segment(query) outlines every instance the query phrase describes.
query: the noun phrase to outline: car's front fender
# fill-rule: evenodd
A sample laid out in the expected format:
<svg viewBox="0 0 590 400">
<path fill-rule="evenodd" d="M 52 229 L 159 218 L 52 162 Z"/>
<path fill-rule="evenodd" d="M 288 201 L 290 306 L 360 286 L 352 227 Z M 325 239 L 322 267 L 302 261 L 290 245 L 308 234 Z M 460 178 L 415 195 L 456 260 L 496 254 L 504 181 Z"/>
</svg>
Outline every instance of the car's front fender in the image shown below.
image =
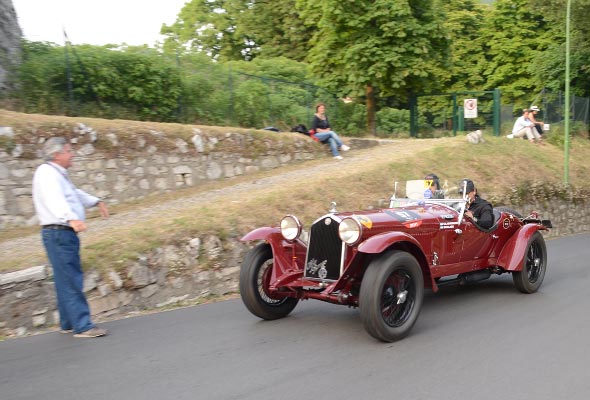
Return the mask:
<svg viewBox="0 0 590 400">
<path fill-rule="evenodd" d="M 358 247 L 358 252 L 376 254 L 382 252 L 393 244 L 399 242 L 410 242 L 413 244 L 424 253 L 421 244 L 413 237 L 403 232 L 396 231 L 394 232 L 389 232 L 380 234 L 373 236 L 361 243 Z"/>
<path fill-rule="evenodd" d="M 498 258 L 498 265 L 508 271 L 518 271 L 522 270 L 523 261 L 529 240 L 535 232 L 546 229 L 545 227 L 539 224 L 525 224 L 506 242 Z"/>
<path fill-rule="evenodd" d="M 282 235 L 279 228 L 269 227 L 263 227 L 254 230 L 243 236 L 240 241 L 245 242 L 259 240 L 263 240 L 271 246 L 274 262 L 270 282 L 270 286 L 279 286 L 284 279 L 292 279 L 293 276 L 297 277 L 302 274 L 307 249 L 304 243 L 299 239 L 290 242 L 285 240 Z"/>
<path fill-rule="evenodd" d="M 263 227 L 252 230 L 241 238 L 240 241 L 244 242 L 256 240 L 268 240 L 272 236 L 277 234 L 281 235 L 279 228 L 275 227 Z"/>
<path fill-rule="evenodd" d="M 284 240 L 279 228 L 273 227 L 262 227 L 251 231 L 242 237 L 239 241 L 245 242 L 259 240 L 263 240 L 267 242 L 271 247 L 275 256 L 278 254 L 282 254 L 283 244 Z"/>
</svg>

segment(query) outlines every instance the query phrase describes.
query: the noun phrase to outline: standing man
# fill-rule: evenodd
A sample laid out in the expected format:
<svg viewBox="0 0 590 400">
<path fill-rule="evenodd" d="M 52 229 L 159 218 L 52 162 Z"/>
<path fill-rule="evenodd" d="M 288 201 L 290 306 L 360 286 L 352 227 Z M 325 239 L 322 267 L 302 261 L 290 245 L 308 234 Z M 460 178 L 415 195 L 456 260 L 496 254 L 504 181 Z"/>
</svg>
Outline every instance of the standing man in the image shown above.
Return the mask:
<svg viewBox="0 0 590 400">
<path fill-rule="evenodd" d="M 465 216 L 469 218 L 480 227 L 484 229 L 488 229 L 492 227 L 494 222 L 493 209 L 492 205 L 487 201 L 483 199 L 479 196 L 472 180 L 468 179 L 464 179 L 461 183 L 460 192 L 462 192 L 464 186 L 468 204 L 468 208 L 465 212 Z"/>
<path fill-rule="evenodd" d="M 61 333 L 74 332 L 74 337 L 91 338 L 107 335 L 107 331 L 98 327 L 92 323 L 88 304 L 83 291 L 83 275 L 79 253 L 80 243 L 77 234 L 86 230 L 85 217 L 85 208 L 98 206 L 102 217 L 107 219 L 109 215 L 106 205 L 99 199 L 75 187 L 69 178 L 67 170 L 72 164 L 74 152 L 65 138 L 53 137 L 46 141 L 43 147 L 43 155 L 46 162 L 38 167 L 33 178 L 33 200 L 39 222 L 42 227 L 41 234 L 48 258 L 52 266 L 60 320 Z"/>
</svg>

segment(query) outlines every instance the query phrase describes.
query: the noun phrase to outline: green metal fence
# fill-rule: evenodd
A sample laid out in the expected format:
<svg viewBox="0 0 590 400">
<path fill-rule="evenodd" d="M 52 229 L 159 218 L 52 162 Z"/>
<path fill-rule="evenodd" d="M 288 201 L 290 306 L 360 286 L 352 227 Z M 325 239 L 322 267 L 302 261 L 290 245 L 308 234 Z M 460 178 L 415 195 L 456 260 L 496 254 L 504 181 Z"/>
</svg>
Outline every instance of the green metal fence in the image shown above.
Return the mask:
<svg viewBox="0 0 590 400">
<path fill-rule="evenodd" d="M 501 118 L 501 101 L 499 88 L 489 91 L 469 91 L 432 95 L 421 95 L 412 97 L 410 104 L 410 133 L 412 137 L 430 137 L 455 135 L 459 132 L 479 130 L 488 130 L 496 136 L 500 134 Z"/>
</svg>

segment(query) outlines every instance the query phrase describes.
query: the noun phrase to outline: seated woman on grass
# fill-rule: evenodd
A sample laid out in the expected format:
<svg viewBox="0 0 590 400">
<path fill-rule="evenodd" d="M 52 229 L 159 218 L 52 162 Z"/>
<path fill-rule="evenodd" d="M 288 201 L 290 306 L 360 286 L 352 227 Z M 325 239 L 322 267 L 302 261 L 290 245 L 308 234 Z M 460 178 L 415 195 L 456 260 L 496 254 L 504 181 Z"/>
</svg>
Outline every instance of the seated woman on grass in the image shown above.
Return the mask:
<svg viewBox="0 0 590 400">
<path fill-rule="evenodd" d="M 329 121 L 325 113 L 325 104 L 319 103 L 316 107 L 316 112 L 312 121 L 311 136 L 316 138 L 323 143 L 328 143 L 334 158 L 339 160 L 343 158 L 339 153 L 339 149 L 343 151 L 349 151 L 349 146 L 345 145 L 336 133 L 331 130 Z"/>
</svg>

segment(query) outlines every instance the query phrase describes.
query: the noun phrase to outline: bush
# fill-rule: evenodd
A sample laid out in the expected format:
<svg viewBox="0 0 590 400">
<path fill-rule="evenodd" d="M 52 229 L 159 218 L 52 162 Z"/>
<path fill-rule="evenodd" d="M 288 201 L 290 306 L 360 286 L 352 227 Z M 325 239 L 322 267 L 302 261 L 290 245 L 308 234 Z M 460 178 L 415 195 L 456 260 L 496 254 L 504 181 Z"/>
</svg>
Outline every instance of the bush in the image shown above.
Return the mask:
<svg viewBox="0 0 590 400">
<path fill-rule="evenodd" d="M 402 110 L 391 108 L 384 108 L 377 112 L 377 137 L 395 137 L 408 136 L 410 129 L 410 110 Z"/>
</svg>

